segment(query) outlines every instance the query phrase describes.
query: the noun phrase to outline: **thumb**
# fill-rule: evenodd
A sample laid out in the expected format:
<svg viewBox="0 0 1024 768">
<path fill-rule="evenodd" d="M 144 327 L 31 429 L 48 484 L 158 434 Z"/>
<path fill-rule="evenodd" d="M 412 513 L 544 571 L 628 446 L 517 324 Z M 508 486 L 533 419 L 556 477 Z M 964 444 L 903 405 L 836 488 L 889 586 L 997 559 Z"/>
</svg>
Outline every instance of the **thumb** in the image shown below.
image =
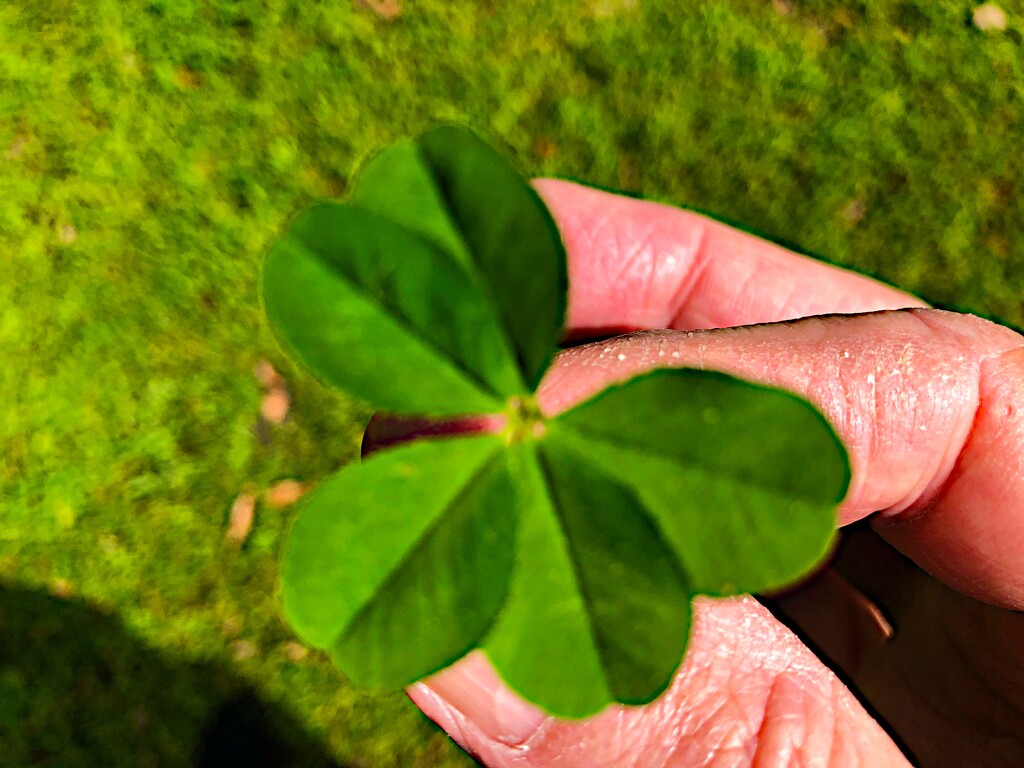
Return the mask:
<svg viewBox="0 0 1024 768">
<path fill-rule="evenodd" d="M 696 599 L 689 651 L 670 688 L 657 701 L 642 707 L 613 706 L 582 722 L 551 719 L 506 688 L 480 651 L 409 690 L 410 698 L 469 752 L 490 768 L 650 768 L 728 765 L 825 765 L 835 768 L 869 765 L 883 768 L 908 765 L 896 746 L 841 682 L 792 634 L 751 597 L 723 600 Z"/>
</svg>

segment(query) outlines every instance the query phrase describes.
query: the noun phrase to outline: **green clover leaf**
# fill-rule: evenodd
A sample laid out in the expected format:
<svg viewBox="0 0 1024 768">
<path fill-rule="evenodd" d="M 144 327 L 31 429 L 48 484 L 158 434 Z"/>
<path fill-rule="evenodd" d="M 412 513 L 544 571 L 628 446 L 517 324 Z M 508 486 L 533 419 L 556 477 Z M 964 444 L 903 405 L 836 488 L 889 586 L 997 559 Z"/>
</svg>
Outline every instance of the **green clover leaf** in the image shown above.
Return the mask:
<svg viewBox="0 0 1024 768">
<path fill-rule="evenodd" d="M 320 204 L 301 214 L 269 250 L 261 278 L 265 311 L 281 343 L 317 376 L 389 412 L 422 418 L 504 413 L 508 424 L 500 434 L 437 436 L 378 452 L 360 464 L 348 465 L 304 499 L 283 553 L 282 588 L 285 616 L 302 639 L 326 651 L 356 683 L 395 687 L 411 684 L 481 646 L 509 686 L 554 715 L 583 718 L 614 702 L 638 705 L 652 700 L 668 685 L 686 650 L 692 597 L 762 591 L 792 583 L 826 556 L 834 537 L 835 509 L 850 483 L 847 453 L 827 421 L 812 405 L 794 395 L 713 372 L 662 368 L 614 386 L 552 419 L 542 418 L 533 398 L 563 331 L 567 289 L 565 252 L 556 228 L 540 198 L 507 160 L 468 129 L 444 126 L 376 153 L 364 166 L 349 202 Z"/>
</svg>

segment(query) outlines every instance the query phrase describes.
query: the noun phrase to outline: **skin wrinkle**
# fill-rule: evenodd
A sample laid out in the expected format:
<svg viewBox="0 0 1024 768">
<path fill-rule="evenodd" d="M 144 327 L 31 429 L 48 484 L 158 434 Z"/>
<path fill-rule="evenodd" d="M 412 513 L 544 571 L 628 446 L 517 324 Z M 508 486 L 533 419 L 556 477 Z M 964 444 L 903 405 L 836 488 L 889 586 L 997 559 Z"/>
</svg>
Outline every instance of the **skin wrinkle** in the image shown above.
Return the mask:
<svg viewBox="0 0 1024 768">
<path fill-rule="evenodd" d="M 752 284 L 756 284 L 762 273 L 756 262 L 751 264 L 741 277 L 737 278 L 735 283 L 736 289 L 736 303 L 737 309 L 733 310 L 737 314 L 748 314 L 753 317 L 757 317 L 757 312 L 750 310 L 741 309 L 744 302 L 744 298 L 751 294 L 749 288 Z"/>
<path fill-rule="evenodd" d="M 659 324 L 668 313 L 664 310 L 642 319 L 636 313 L 637 297 L 645 297 L 643 290 L 663 261 L 648 262 L 630 272 L 622 270 L 623 254 L 629 254 L 636 233 L 650 232 L 647 242 L 653 254 L 696 250 L 695 235 L 700 234 L 700 247 L 707 265 L 688 307 L 682 307 L 671 323 L 677 329 L 715 328 L 818 314 L 824 305 L 837 312 L 853 312 L 894 307 L 923 306 L 921 301 L 899 290 L 838 267 L 819 262 L 805 261 L 798 272 L 793 269 L 794 255 L 779 246 L 735 230 L 701 214 L 650 201 L 631 200 L 556 179 L 538 179 L 533 182 L 558 223 L 568 255 L 571 289 L 569 323 L 573 329 L 592 328 L 634 329 Z M 683 261 L 677 269 L 684 273 L 691 267 Z M 785 305 L 780 294 L 793 293 Z M 741 282 L 747 286 L 742 292 L 735 290 Z"/>
<path fill-rule="evenodd" d="M 669 318 L 670 299 L 677 289 L 666 290 L 666 286 L 689 280 L 690 265 L 699 246 L 690 235 L 681 239 L 678 235 L 664 230 L 663 223 L 658 216 L 629 216 L 618 218 L 606 213 L 595 216 L 590 211 L 577 209 L 567 213 L 560 228 L 569 254 L 570 281 L 577 296 L 570 299 L 569 316 L 571 327 L 603 327 L 625 329 L 663 325 Z M 619 316 L 611 319 L 604 312 L 599 319 L 578 309 L 608 302 L 618 308 Z M 595 273 L 593 254 L 599 254 L 595 260 L 601 263 L 601 282 L 596 284 L 592 277 Z M 583 265 L 572 256 L 578 253 L 592 255 Z M 571 222 L 577 218 L 588 221 L 586 226 L 576 226 Z M 586 266 L 586 272 L 579 272 L 581 266 Z M 615 247 L 609 248 L 608 241 L 615 243 Z"/>
<path fill-rule="evenodd" d="M 692 230 L 695 241 L 690 248 L 690 268 L 682 271 L 677 270 L 676 274 L 681 278 L 671 298 L 666 304 L 667 310 L 663 323 L 659 324 L 669 328 L 678 327 L 680 315 L 692 304 L 692 298 L 701 286 L 711 264 L 710 256 L 707 247 L 708 238 L 707 233 L 707 227 L 698 223 Z"/>
<path fill-rule="evenodd" d="M 791 283 L 785 293 L 776 294 L 779 298 L 776 308 L 776 316 L 780 313 L 782 308 L 794 306 L 799 303 L 794 299 L 797 299 L 798 295 L 803 293 L 804 287 Z"/>
<path fill-rule="evenodd" d="M 674 743 L 661 742 L 659 751 L 651 751 L 646 757 L 645 768 L 675 766 L 704 765 L 715 750 L 709 743 L 714 741 L 715 724 L 732 717 L 728 697 L 717 694 L 723 689 L 721 684 L 708 683 L 701 687 L 691 681 L 685 688 L 694 692 L 687 699 L 688 704 L 692 704 L 691 711 L 682 714 L 662 706 L 654 720 L 662 729 L 669 725 L 676 738 Z M 710 665 L 705 668 L 709 679 L 713 679 Z M 682 695 L 676 694 L 674 700 L 683 699 Z M 698 716 L 696 710 L 701 710 Z"/>
<path fill-rule="evenodd" d="M 770 637 L 763 638 L 769 647 L 767 655 L 757 660 L 753 670 L 748 666 L 732 669 L 729 662 L 748 638 L 743 634 L 729 633 L 728 642 L 716 644 L 712 653 L 719 667 L 724 669 L 728 680 L 716 683 L 702 681 L 698 691 L 725 691 L 721 699 L 711 706 L 705 701 L 688 702 L 696 709 L 712 711 L 702 713 L 698 727 L 689 729 L 689 741 L 710 741 L 713 745 L 705 748 L 703 760 L 681 754 L 685 743 L 679 742 L 666 758 L 665 765 L 684 767 L 695 766 L 750 765 L 753 735 L 759 732 L 761 723 L 770 715 L 767 708 L 771 690 L 782 680 L 788 680 L 793 689 L 806 688 L 813 692 L 823 682 L 811 672 L 813 666 L 793 661 L 787 653 L 773 651 Z M 806 710 L 814 709 L 818 712 L 832 712 L 832 702 L 811 693 L 819 707 L 804 707 L 800 714 L 806 714 Z M 840 686 L 826 685 L 830 695 L 850 695 Z M 752 680 L 764 687 L 762 692 L 755 694 L 751 687 Z M 729 621 L 727 617 L 721 623 L 720 632 L 728 632 Z"/>
<path fill-rule="evenodd" d="M 876 425 L 879 419 L 878 418 L 884 411 L 879 405 L 878 387 L 877 380 L 877 370 L 873 370 L 867 374 L 866 379 L 870 386 L 870 398 L 871 406 L 868 411 L 861 411 L 873 415 L 869 420 L 868 431 L 870 438 L 870 455 L 874 456 L 880 453 L 879 448 L 879 436 L 880 430 Z"/>
<path fill-rule="evenodd" d="M 670 724 L 665 735 L 661 740 L 660 745 L 661 749 L 667 749 L 665 760 L 665 766 L 670 766 L 679 764 L 677 757 L 679 753 L 684 747 L 684 733 L 680 725 L 669 719 Z"/>
<path fill-rule="evenodd" d="M 723 699 L 708 705 L 702 700 L 700 706 L 692 707 L 681 716 L 673 709 L 674 703 L 668 703 L 666 698 L 658 703 L 659 710 L 653 720 L 663 727 L 666 722 L 671 723 L 671 731 L 675 737 L 675 742 L 670 747 L 664 759 L 664 766 L 683 766 L 695 763 L 691 758 L 683 754 L 683 750 L 691 750 L 696 736 L 706 729 L 708 723 L 719 716 L 727 702 Z M 686 667 L 691 687 L 702 692 L 718 690 L 712 679 L 713 664 L 709 660 L 702 663 L 687 663 Z M 679 683 L 673 682 L 673 688 Z"/>
<path fill-rule="evenodd" d="M 612 281 L 612 285 L 620 285 L 632 276 L 637 274 L 646 276 L 646 289 L 638 294 L 639 299 L 636 304 L 644 309 L 644 314 L 648 313 L 651 306 L 656 304 L 651 298 L 651 286 L 655 275 L 657 271 L 654 265 L 656 250 L 652 247 L 651 240 L 653 225 L 649 222 L 643 232 L 638 236 L 631 232 L 625 235 L 625 242 L 620 244 L 621 253 L 625 254 L 621 265 Z"/>
<path fill-rule="evenodd" d="M 785 671 L 769 680 L 767 693 L 756 697 L 750 696 L 751 702 L 750 706 L 745 706 L 744 696 L 749 696 L 748 692 L 743 690 L 743 685 L 733 680 L 731 676 L 725 687 L 725 697 L 727 708 L 736 712 L 735 716 L 726 719 L 726 726 L 722 731 L 710 752 L 713 761 L 719 760 L 721 756 L 738 755 L 748 756 L 752 744 L 760 730 L 760 726 L 766 719 L 767 706 L 772 687 L 785 673 Z"/>
<path fill-rule="evenodd" d="M 959 323 L 948 323 L 946 317 L 940 318 L 933 313 L 912 311 L 907 313 L 931 331 L 941 336 L 949 334 L 959 342 L 962 354 L 957 360 L 968 359 L 977 348 L 979 341 L 996 344 L 989 352 L 976 358 L 977 375 L 973 378 L 973 389 L 971 396 L 975 405 L 969 422 L 964 422 L 962 431 L 946 443 L 946 448 L 940 460 L 941 469 L 935 473 L 914 498 L 909 498 L 883 512 L 884 517 L 894 517 L 898 515 L 907 520 L 911 520 L 926 512 L 941 495 L 943 490 L 948 487 L 963 450 L 977 420 L 981 403 L 979 391 L 982 368 L 988 360 L 1024 343 L 1024 339 L 1009 329 L 989 323 L 985 329 L 988 333 L 966 333 Z M 925 402 L 936 404 L 938 410 L 948 406 L 952 398 L 943 398 L 943 389 L 932 387 Z"/>
<path fill-rule="evenodd" d="M 616 725 L 612 730 L 614 737 L 609 747 L 601 751 L 610 758 L 604 761 L 609 767 L 622 765 L 626 768 L 641 768 L 638 764 L 643 760 L 642 756 L 637 754 L 636 744 L 648 744 L 646 724 L 642 721 L 638 722 L 629 720 L 621 715 L 616 719 Z"/>
<path fill-rule="evenodd" d="M 714 266 L 709 270 L 705 286 L 706 294 L 716 297 L 716 302 L 695 302 L 695 307 L 677 318 L 676 328 L 716 328 L 814 315 L 822 312 L 820 294 L 830 294 L 829 305 L 832 310 L 842 313 L 897 307 L 922 306 L 920 300 L 861 276 L 821 263 L 806 268 L 800 276 L 793 276 L 791 254 L 771 244 L 741 233 L 721 230 L 713 221 L 705 220 L 709 232 L 707 249 Z M 783 299 L 780 294 L 789 292 L 789 299 Z"/>
<path fill-rule="evenodd" d="M 930 386 L 927 376 L 922 381 L 901 368 L 900 362 L 907 359 L 906 349 L 917 343 L 926 344 L 933 340 L 926 338 L 922 341 L 909 344 L 902 339 L 879 339 L 868 348 L 846 358 L 851 361 L 839 382 L 844 393 L 832 410 L 826 409 L 830 416 L 838 409 L 845 409 L 849 416 L 842 421 L 856 425 L 852 432 L 866 442 L 862 464 L 865 469 L 873 463 L 880 463 L 883 456 L 895 446 L 905 452 L 909 450 L 933 456 L 933 449 L 921 443 L 919 426 L 936 416 L 940 429 L 932 431 L 943 435 L 942 425 L 949 423 L 949 416 L 940 410 L 923 413 L 915 408 L 919 398 L 905 396 L 907 391 Z M 907 503 L 904 499 L 914 497 L 917 491 L 925 486 L 932 470 L 930 466 L 920 466 L 917 481 L 906 481 L 902 498 L 889 498 L 887 504 L 855 504 L 856 493 L 851 493 L 847 503 L 855 506 L 899 509 Z M 819 402 L 827 403 L 830 395 L 824 391 Z M 857 395 L 860 389 L 866 390 L 867 395 Z M 931 402 L 929 398 L 923 398 L 924 402 Z M 970 380 L 974 375 L 966 373 Z"/>
<path fill-rule="evenodd" d="M 633 324 L 645 326 L 653 324 L 659 324 L 663 321 L 665 310 L 665 303 L 657 293 L 657 289 L 661 287 L 663 283 L 661 272 L 666 268 L 670 275 L 673 274 L 670 267 L 672 256 L 675 250 L 658 250 L 651 241 L 651 234 L 649 230 L 642 239 L 645 253 L 644 265 L 645 269 L 640 273 L 646 275 L 638 304 L 644 310 L 642 318 L 634 319 Z M 687 270 L 675 270 L 676 278 L 685 277 Z"/>
<path fill-rule="evenodd" d="M 822 730 L 815 727 L 811 733 L 811 745 L 806 747 L 808 731 L 802 727 L 805 718 L 813 716 L 816 725 L 819 719 L 831 722 L 834 728 L 838 727 L 835 706 L 837 700 L 842 701 L 846 691 L 835 681 L 826 686 L 828 695 L 819 695 L 820 680 L 806 679 L 798 664 L 787 666 L 783 659 L 781 672 L 773 673 L 766 691 L 758 696 L 759 701 L 752 712 L 741 711 L 738 716 L 730 717 L 731 727 L 709 752 L 707 760 L 699 764 L 708 766 L 735 765 L 830 765 L 821 761 L 820 754 L 832 751 L 832 742 L 822 747 L 814 745 L 814 736 Z M 793 761 L 767 763 L 755 761 L 753 755 L 765 745 L 779 747 L 780 738 L 783 745 L 789 743 L 793 748 L 781 751 L 794 756 Z M 693 760 L 678 762 L 679 767 L 697 765 Z M 731 691 L 743 688 L 729 682 L 726 687 Z M 733 693 L 728 699 L 734 702 L 739 700 Z M 787 734 L 795 725 L 798 732 Z M 760 719 L 753 715 L 759 710 L 762 715 Z M 790 706 L 794 700 L 799 706 Z M 715 717 L 720 715 L 720 707 Z M 756 727 L 748 724 L 757 723 Z"/>
<path fill-rule="evenodd" d="M 841 730 L 839 726 L 842 719 L 840 710 L 844 708 L 844 698 L 839 690 L 846 687 L 838 680 L 833 679 L 829 696 L 820 698 L 827 700 L 827 705 L 830 709 L 828 723 L 830 727 L 811 729 L 803 749 L 798 751 L 801 761 L 811 765 L 826 768 L 835 765 L 843 765 L 840 761 L 833 758 L 837 747 L 841 746 Z M 809 691 L 812 695 L 806 706 L 809 716 L 820 703 L 819 692 L 815 689 L 804 686 L 803 693 L 806 700 Z"/>
<path fill-rule="evenodd" d="M 837 755 L 837 750 L 841 750 L 843 743 L 843 734 L 839 727 L 840 718 L 835 716 L 832 720 L 832 726 L 830 730 L 830 740 L 828 752 L 824 765 L 827 768 L 834 765 L 840 765 L 840 760 Z M 843 698 L 837 696 L 836 700 L 841 708 L 844 704 Z"/>
<path fill-rule="evenodd" d="M 833 701 L 838 693 L 833 685 L 829 685 L 829 696 L 820 696 L 812 681 L 802 681 L 799 674 L 788 670 L 775 679 L 764 706 L 765 718 L 754 745 L 753 766 L 782 766 L 805 763 L 803 756 L 808 755 L 811 762 L 822 753 L 822 749 L 814 742 L 820 729 L 815 726 L 822 720 L 832 723 L 834 727 L 837 720 Z"/>
<path fill-rule="evenodd" d="M 607 249 L 600 247 L 603 242 L 621 243 L 624 236 L 615 225 L 610 214 L 603 213 L 588 221 L 588 226 L 573 226 L 570 222 L 579 212 L 575 209 L 569 209 L 561 216 L 559 228 L 567 251 L 568 259 L 569 282 L 571 287 L 568 298 L 567 315 L 568 325 L 572 328 L 600 327 L 605 324 L 613 327 L 615 323 L 591 317 L 592 312 L 584 312 L 579 307 L 592 307 L 595 303 L 595 275 L 614 274 L 619 272 L 608 263 L 610 252 L 618 259 L 618 253 L 615 248 Z M 576 270 L 577 261 L 570 256 L 575 253 L 594 254 L 593 261 L 587 263 L 587 271 L 581 274 Z M 554 207 L 554 201 L 548 200 L 549 207 Z"/>
<path fill-rule="evenodd" d="M 849 756 L 850 749 L 844 734 L 848 732 L 839 725 L 852 715 L 844 695 L 845 687 L 836 679 L 831 680 L 825 693 L 810 680 L 802 680 L 800 673 L 787 673 L 777 677 L 765 706 L 766 716 L 750 764 L 755 768 L 784 768 L 794 765 L 818 766 L 824 768 L 839 768 L 846 765 L 855 766 L 860 764 L 854 756 Z"/>
<path fill-rule="evenodd" d="M 699 726 L 690 731 L 689 738 L 702 744 L 706 755 L 704 764 L 710 766 L 715 765 L 723 757 L 734 751 L 736 747 L 734 735 L 736 729 L 742 727 L 746 713 L 735 693 L 735 688 L 730 677 L 717 689 L 722 692 L 719 700 L 713 708 L 711 717 L 701 718 Z"/>
<path fill-rule="evenodd" d="M 621 283 L 628 284 L 631 278 L 645 287 L 637 293 L 642 297 L 638 304 L 645 309 L 643 318 L 630 318 L 630 325 L 634 327 L 671 327 L 679 307 L 683 306 L 698 284 L 709 262 L 703 246 L 705 227 L 697 223 L 689 232 L 689 238 L 684 242 L 677 239 L 669 248 L 663 245 L 669 238 L 660 230 L 661 221 L 652 218 L 639 241 L 646 255 L 643 260 L 633 259 L 631 266 L 641 268 L 630 273 L 625 271 L 618 277 Z"/>
<path fill-rule="evenodd" d="M 772 680 L 763 708 L 763 715 L 761 721 L 758 725 L 755 738 L 751 741 L 752 751 L 750 758 L 752 768 L 772 768 L 779 765 L 779 759 L 786 760 L 787 765 L 792 754 L 792 750 L 780 751 L 780 747 L 775 743 L 775 739 L 768 739 L 768 730 L 776 726 L 772 719 L 772 707 L 778 695 L 779 687 L 782 680 L 782 674 Z"/>
<path fill-rule="evenodd" d="M 960 327 L 961 344 L 970 345 L 975 360 L 979 359 L 976 404 L 972 419 L 956 458 L 936 497 L 894 521 L 886 517 L 875 520 L 874 527 L 886 540 L 934 576 L 973 597 L 1014 610 L 1024 609 L 1024 577 L 1019 566 L 1024 552 L 1024 512 L 1018 500 L 1024 495 L 1024 458 L 1019 447 L 1024 441 L 1024 425 L 1018 416 L 1007 415 L 1007 406 L 1014 414 L 1024 376 L 1024 353 L 1020 336 L 1007 329 L 978 321 Z M 928 318 L 932 323 L 943 318 Z"/>
<path fill-rule="evenodd" d="M 438 723 L 454 740 L 465 748 L 469 744 L 465 727 L 466 717 L 446 701 L 423 684 L 417 684 L 418 692 L 427 697 L 438 709 Z"/>
<path fill-rule="evenodd" d="M 643 751 L 635 749 L 637 744 L 652 744 L 651 751 L 667 753 L 669 746 L 665 740 L 665 736 L 659 723 L 651 718 L 633 719 L 632 736 L 625 747 L 626 752 L 630 757 L 629 765 L 633 768 L 645 768 Z"/>
<path fill-rule="evenodd" d="M 836 355 L 836 363 L 834 379 L 837 385 L 838 391 L 837 402 L 842 403 L 841 414 L 841 421 L 835 425 L 841 434 L 852 433 L 861 428 L 862 415 L 853 407 L 855 401 L 854 394 L 849 384 L 850 377 L 844 374 L 843 360 L 849 360 L 850 351 L 843 349 L 841 354 L 837 346 Z M 852 469 L 859 474 L 860 468 L 854 465 Z"/>
<path fill-rule="evenodd" d="M 949 440 L 940 460 L 940 465 L 949 470 L 936 472 L 931 479 L 915 497 L 905 499 L 904 503 L 884 512 L 885 525 L 897 527 L 911 524 L 927 513 L 934 505 L 956 481 L 960 473 L 961 459 L 968 438 L 977 425 L 981 407 L 980 396 L 976 391 L 974 398 L 976 402 L 974 413 L 961 438 Z"/>
</svg>

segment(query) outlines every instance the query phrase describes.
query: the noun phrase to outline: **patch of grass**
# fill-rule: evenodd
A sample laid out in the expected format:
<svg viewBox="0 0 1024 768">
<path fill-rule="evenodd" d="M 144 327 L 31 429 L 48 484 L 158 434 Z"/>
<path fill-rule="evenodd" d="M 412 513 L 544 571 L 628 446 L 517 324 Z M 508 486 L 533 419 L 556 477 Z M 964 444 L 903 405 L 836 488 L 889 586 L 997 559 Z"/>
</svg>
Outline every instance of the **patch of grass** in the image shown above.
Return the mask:
<svg viewBox="0 0 1024 768">
<path fill-rule="evenodd" d="M 263 246 L 291 215 L 314 198 L 343 195 L 353 163 L 377 146 L 445 119 L 458 120 L 505 141 L 529 173 L 565 176 L 694 207 L 919 292 L 928 299 L 1023 325 L 1018 287 L 1024 262 L 1021 152 L 1024 8 L 1005 2 L 1011 29 L 987 35 L 969 26 L 970 3 L 863 0 L 682 4 L 661 0 L 585 0 L 573 3 L 412 1 L 390 22 L 351 2 L 153 0 L 139 3 L 9 0 L 0 7 L 0 521 L 0 608 L 31 593 L 35 615 L 51 619 L 68 658 L 101 660 L 121 647 L 137 661 L 82 685 L 74 673 L 26 653 L 0 655 L 0 728 L 14 729 L 26 751 L 0 752 L 0 765 L 24 765 L 66 751 L 77 765 L 133 764 L 130 757 L 150 750 L 155 765 L 186 765 L 204 739 L 209 718 L 246 685 L 293 726 L 301 765 L 330 756 L 355 766 L 453 766 L 470 764 L 400 696 L 351 689 L 320 654 L 292 661 L 275 596 L 277 555 L 292 512 L 259 507 L 251 539 L 239 550 L 224 543 L 227 510 L 238 491 L 290 476 L 316 482 L 355 456 L 367 411 L 286 364 L 262 320 L 256 284 Z M 107 689 L 135 693 L 168 720 L 175 746 L 125 722 L 45 739 L 33 724 L 59 709 L 86 710 Z M 291 416 L 263 445 L 252 434 L 261 393 L 251 366 L 265 356 L 281 369 L 295 397 Z M 36 634 L 0 613 L 0 630 L 32 647 Z M 160 685 L 175 669 L 186 677 L 182 689 Z M 219 681 L 207 688 L 195 682 L 204 668 Z M 27 694 L 26 669 L 42 674 Z M 40 590 L 74 597 L 48 602 Z"/>
</svg>

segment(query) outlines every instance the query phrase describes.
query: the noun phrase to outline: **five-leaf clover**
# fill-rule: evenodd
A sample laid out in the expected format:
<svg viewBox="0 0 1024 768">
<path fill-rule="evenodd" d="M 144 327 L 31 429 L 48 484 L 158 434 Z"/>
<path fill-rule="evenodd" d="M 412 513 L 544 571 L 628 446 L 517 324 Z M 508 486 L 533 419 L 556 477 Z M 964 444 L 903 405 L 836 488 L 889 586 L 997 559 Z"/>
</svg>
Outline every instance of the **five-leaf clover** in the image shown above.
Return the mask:
<svg viewBox="0 0 1024 768">
<path fill-rule="evenodd" d="M 846 452 L 826 420 L 812 405 L 789 393 L 716 373 L 682 368 L 656 370 L 617 384 L 553 418 L 541 414 L 534 395 L 562 336 L 568 287 L 565 251 L 556 226 L 540 198 L 506 158 L 464 127 L 442 126 L 379 151 L 365 163 L 347 203 L 324 202 L 300 214 L 269 250 L 261 278 L 265 311 L 282 345 L 318 377 L 389 413 L 445 420 L 472 414 L 504 414 L 506 426 L 497 432 L 432 437 L 390 448 L 342 469 L 305 498 L 286 545 L 281 572 L 284 614 L 300 637 L 328 654 L 358 684 L 400 687 L 413 683 L 481 647 L 510 687 L 554 715 L 582 718 L 614 702 L 639 704 L 651 701 L 668 686 L 688 643 L 691 598 L 768 590 L 791 583 L 826 556 L 834 537 L 835 509 L 850 482 Z"/>
</svg>

